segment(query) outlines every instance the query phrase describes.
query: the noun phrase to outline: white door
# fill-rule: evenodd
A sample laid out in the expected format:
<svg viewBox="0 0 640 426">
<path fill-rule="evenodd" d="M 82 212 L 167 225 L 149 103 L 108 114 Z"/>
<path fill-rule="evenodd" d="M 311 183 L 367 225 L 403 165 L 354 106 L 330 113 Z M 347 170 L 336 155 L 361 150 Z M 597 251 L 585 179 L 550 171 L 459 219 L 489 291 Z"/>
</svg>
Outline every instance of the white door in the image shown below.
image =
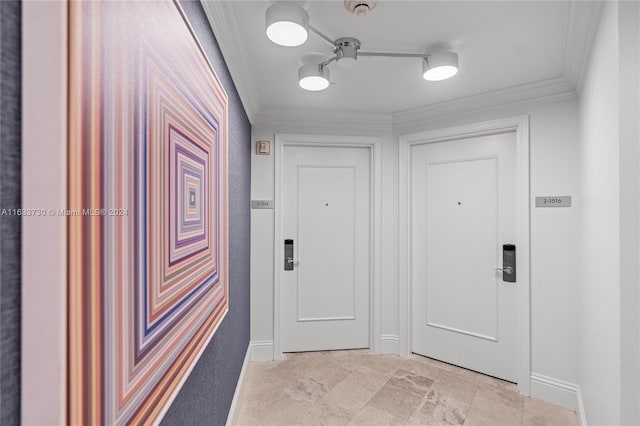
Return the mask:
<svg viewBox="0 0 640 426">
<path fill-rule="evenodd" d="M 282 219 L 283 239 L 293 239 L 294 270 L 286 270 L 281 264 L 282 320 L 282 352 L 362 348 L 369 348 L 370 228 L 370 153 L 369 148 L 297 146 L 284 145 L 282 171 Z"/>
<path fill-rule="evenodd" d="M 410 152 L 410 271 L 411 275 L 413 348 L 414 352 L 510 381 L 515 382 L 517 378 L 517 283 L 504 282 L 502 273 L 494 269 L 502 266 L 502 245 L 516 243 L 516 132 L 510 132 L 413 146 Z"/>
</svg>

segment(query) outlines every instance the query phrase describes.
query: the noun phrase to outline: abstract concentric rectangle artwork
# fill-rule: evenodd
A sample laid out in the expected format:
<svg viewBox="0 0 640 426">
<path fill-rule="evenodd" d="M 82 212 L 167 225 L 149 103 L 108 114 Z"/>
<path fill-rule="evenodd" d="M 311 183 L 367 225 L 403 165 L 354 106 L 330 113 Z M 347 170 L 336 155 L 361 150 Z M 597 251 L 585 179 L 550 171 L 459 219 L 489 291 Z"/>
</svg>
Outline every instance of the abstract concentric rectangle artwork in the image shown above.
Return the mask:
<svg viewBox="0 0 640 426">
<path fill-rule="evenodd" d="M 177 3 L 165 1 L 130 2 L 80 1 L 69 3 L 69 117 L 68 314 L 68 423 L 76 425 L 144 424 L 157 422 L 169 406 L 228 310 L 227 161 L 227 95 Z"/>
</svg>

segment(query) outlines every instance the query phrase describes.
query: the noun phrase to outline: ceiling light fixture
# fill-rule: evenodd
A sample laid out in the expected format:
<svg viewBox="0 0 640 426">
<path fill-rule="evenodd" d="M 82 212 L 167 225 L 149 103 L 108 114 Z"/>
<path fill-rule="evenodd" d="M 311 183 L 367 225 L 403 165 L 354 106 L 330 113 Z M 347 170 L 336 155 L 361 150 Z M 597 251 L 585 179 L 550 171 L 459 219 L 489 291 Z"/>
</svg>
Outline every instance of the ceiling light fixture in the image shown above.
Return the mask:
<svg viewBox="0 0 640 426">
<path fill-rule="evenodd" d="M 423 64 L 423 79 L 430 81 L 441 81 L 453 77 L 458 71 L 458 58 L 456 54 L 451 52 L 439 52 L 431 54 L 424 59 Z"/>
<path fill-rule="evenodd" d="M 335 61 L 339 67 L 351 67 L 356 63 L 359 57 L 377 57 L 418 58 L 422 59 L 422 75 L 425 80 L 432 81 L 441 81 L 452 77 L 458 73 L 458 55 L 454 52 L 438 51 L 440 52 L 410 53 L 380 52 L 360 52 L 361 43 L 358 39 L 351 37 L 343 37 L 333 40 L 309 24 L 309 14 L 300 6 L 291 2 L 278 2 L 267 8 L 265 17 L 267 37 L 275 43 L 284 46 L 299 46 L 307 40 L 309 30 L 331 46 L 334 56 L 320 63 L 303 65 L 298 72 L 299 84 L 301 88 L 312 91 L 318 91 L 326 89 L 329 85 L 329 65 Z M 349 1 L 345 0 L 345 7 L 355 15 L 365 14 L 375 8 L 376 0 Z"/>
<path fill-rule="evenodd" d="M 328 67 L 316 64 L 306 64 L 299 68 L 298 74 L 300 87 L 306 90 L 313 91 L 318 91 L 326 89 L 330 85 L 329 76 L 329 71 Z"/>
<path fill-rule="evenodd" d="M 307 40 L 308 34 L 307 30 L 309 19 L 308 13 L 300 6 L 293 3 L 285 2 L 276 3 L 269 7 L 266 12 L 266 33 L 269 39 L 275 43 L 280 45 L 290 47 L 302 45 Z"/>
</svg>

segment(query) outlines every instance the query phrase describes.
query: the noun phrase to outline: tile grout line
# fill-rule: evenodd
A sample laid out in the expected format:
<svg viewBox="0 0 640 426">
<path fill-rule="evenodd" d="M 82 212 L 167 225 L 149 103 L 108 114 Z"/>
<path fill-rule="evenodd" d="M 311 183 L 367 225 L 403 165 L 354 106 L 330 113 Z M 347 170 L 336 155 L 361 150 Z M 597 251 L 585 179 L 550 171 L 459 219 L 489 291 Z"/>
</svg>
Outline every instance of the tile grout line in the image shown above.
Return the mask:
<svg viewBox="0 0 640 426">
<path fill-rule="evenodd" d="M 479 382 L 476 382 L 476 386 L 473 397 L 471 399 L 471 403 L 470 401 L 469 407 L 465 416 L 465 420 L 463 421 L 462 426 L 466 423 L 468 419 L 468 415 L 471 410 L 472 407 L 477 395 L 479 387 Z"/>
</svg>

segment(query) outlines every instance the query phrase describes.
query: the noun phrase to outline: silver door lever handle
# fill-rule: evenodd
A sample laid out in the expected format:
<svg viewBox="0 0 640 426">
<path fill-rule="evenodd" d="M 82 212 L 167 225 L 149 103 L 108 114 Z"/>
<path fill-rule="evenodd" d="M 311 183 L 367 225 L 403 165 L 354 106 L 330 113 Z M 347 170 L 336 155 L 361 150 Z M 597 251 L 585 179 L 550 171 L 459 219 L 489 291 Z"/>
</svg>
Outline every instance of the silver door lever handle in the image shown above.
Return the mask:
<svg viewBox="0 0 640 426">
<path fill-rule="evenodd" d="M 295 265 L 298 265 L 299 263 L 299 262 L 293 259 L 289 258 L 288 260 L 287 258 L 287 263 L 291 263 Z"/>
<path fill-rule="evenodd" d="M 514 273 L 513 272 L 513 268 L 509 266 L 503 268 L 497 267 L 493 268 L 497 271 L 506 272 L 508 274 Z"/>
</svg>

